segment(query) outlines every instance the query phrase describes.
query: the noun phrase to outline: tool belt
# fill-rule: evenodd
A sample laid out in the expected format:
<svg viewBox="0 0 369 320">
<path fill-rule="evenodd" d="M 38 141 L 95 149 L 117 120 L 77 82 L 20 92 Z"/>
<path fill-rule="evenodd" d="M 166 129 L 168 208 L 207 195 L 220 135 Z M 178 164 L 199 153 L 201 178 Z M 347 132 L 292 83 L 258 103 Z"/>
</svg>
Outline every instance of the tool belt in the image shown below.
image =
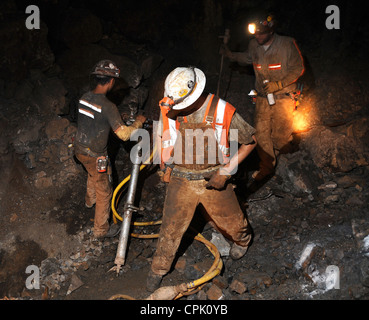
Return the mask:
<svg viewBox="0 0 369 320">
<path fill-rule="evenodd" d="M 274 94 L 274 99 L 277 100 L 283 99 L 290 98 L 289 93 L 284 93 L 282 94 Z M 259 97 L 267 99 L 267 96 L 263 94 L 258 94 L 257 98 L 258 97 Z"/>
<path fill-rule="evenodd" d="M 91 157 L 98 158 L 102 156 L 108 156 L 104 153 L 99 153 L 93 152 L 90 148 L 86 147 L 76 144 L 75 145 L 75 153 L 78 153 L 87 155 Z"/>
<path fill-rule="evenodd" d="M 172 173 L 170 174 L 174 177 L 184 178 L 190 181 L 193 180 L 204 180 L 209 177 L 218 170 L 221 166 L 219 165 L 214 167 L 208 168 L 204 170 L 194 171 L 190 171 L 187 169 L 180 167 L 174 167 Z"/>
<path fill-rule="evenodd" d="M 111 176 L 111 169 L 110 160 L 107 154 L 100 154 L 93 152 L 90 148 L 81 146 L 79 145 L 75 145 L 75 153 L 78 154 L 83 154 L 91 157 L 96 158 L 96 169 L 99 173 L 103 173 L 107 172 L 109 176 L 110 174 Z"/>
</svg>

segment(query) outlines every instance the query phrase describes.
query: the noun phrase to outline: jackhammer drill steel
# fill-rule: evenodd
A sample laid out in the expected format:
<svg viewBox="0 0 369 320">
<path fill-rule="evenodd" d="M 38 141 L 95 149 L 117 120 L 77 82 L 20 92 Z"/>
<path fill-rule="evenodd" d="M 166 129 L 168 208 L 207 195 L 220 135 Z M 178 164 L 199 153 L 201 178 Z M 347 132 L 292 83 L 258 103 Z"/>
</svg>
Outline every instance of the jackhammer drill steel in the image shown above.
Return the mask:
<svg viewBox="0 0 369 320">
<path fill-rule="evenodd" d="M 120 265 L 124 265 L 125 263 L 125 254 L 126 254 L 129 235 L 132 213 L 129 209 L 124 214 L 124 219 L 121 228 L 120 237 L 118 246 L 117 253 L 115 260 L 115 264 Z"/>
<path fill-rule="evenodd" d="M 115 260 L 115 264 L 118 266 L 124 265 L 130 228 L 132 216 L 133 211 L 137 211 L 134 205 L 136 189 L 140 170 L 140 165 L 137 160 L 138 156 L 137 154 L 137 159 L 133 165 L 129 187 L 124 212 L 119 241 L 117 252 Z M 119 273 L 119 267 L 118 270 Z"/>
</svg>

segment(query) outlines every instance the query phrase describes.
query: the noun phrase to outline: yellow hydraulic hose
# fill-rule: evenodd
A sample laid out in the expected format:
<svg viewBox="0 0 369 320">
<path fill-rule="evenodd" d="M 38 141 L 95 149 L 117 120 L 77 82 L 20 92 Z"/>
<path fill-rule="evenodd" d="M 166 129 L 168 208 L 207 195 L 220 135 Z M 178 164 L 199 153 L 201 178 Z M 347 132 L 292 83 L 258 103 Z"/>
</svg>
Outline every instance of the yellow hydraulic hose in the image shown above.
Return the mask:
<svg viewBox="0 0 369 320">
<path fill-rule="evenodd" d="M 223 263 L 221 259 L 220 254 L 218 250 L 215 245 L 206 239 L 200 234 L 197 234 L 194 239 L 201 242 L 205 244 L 214 257 L 214 261 L 212 265 L 208 271 L 204 275 L 204 276 L 194 281 L 190 282 L 186 284 L 187 291 L 183 293 L 179 293 L 174 299 L 178 299 L 185 296 L 195 293 L 201 289 L 204 284 L 212 279 L 218 275 L 221 271 L 223 267 Z M 115 224 L 117 223 L 117 219 L 123 222 L 123 218 L 118 214 L 116 210 L 116 206 L 119 200 L 120 196 L 119 192 L 130 179 L 132 177 L 129 175 L 118 185 L 113 194 L 112 201 L 112 205 L 113 219 Z M 147 235 L 141 234 L 136 234 L 132 233 L 131 236 L 137 238 L 150 239 L 157 238 L 160 236 L 157 234 L 151 234 Z M 159 220 L 158 221 L 144 222 L 134 222 L 133 224 L 136 226 L 142 226 L 159 225 L 163 221 Z M 125 295 L 119 295 L 119 294 L 111 297 L 109 300 L 115 300 L 121 298 L 131 300 L 135 300 L 135 299 Z M 148 161 L 151 162 L 153 158 L 156 149 L 155 147 Z M 140 171 L 146 167 L 146 165 L 142 165 L 140 168 Z"/>
<path fill-rule="evenodd" d="M 132 175 L 129 175 L 118 185 L 113 194 L 111 206 L 113 214 L 113 220 L 114 224 L 117 224 L 117 219 L 121 221 L 123 221 L 122 217 L 117 213 L 116 209 L 116 205 L 118 204 L 120 198 L 120 194 L 117 198 L 118 191 L 119 192 L 124 185 L 130 180 L 131 176 Z M 151 163 L 152 160 L 156 151 L 156 146 L 155 144 L 153 151 L 150 156 L 148 160 L 143 163 Z M 140 167 L 140 171 L 141 171 L 147 166 L 145 165 L 141 165 Z M 146 225 L 148 224 L 144 224 L 136 222 L 135 221 L 134 225 Z M 155 224 L 155 221 L 154 223 L 151 224 Z M 158 224 L 162 223 L 160 222 L 161 223 L 156 223 Z"/>
<path fill-rule="evenodd" d="M 220 257 L 220 253 L 219 252 L 214 244 L 207 240 L 199 233 L 195 238 L 195 239 L 205 244 L 214 257 L 214 261 L 212 265 L 208 271 L 204 275 L 204 276 L 192 282 L 186 283 L 188 292 L 184 293 L 180 293 L 180 294 L 174 298 L 178 299 L 185 295 L 193 294 L 198 291 L 201 286 L 209 281 L 219 275 L 223 267 L 223 263 Z"/>
<path fill-rule="evenodd" d="M 223 263 L 220 257 L 220 253 L 219 252 L 214 244 L 207 240 L 199 233 L 194 239 L 199 241 L 205 244 L 209 250 L 214 256 L 214 261 L 212 265 L 208 271 L 200 278 L 194 281 L 185 284 L 187 291 L 177 294 L 172 300 L 176 300 L 182 297 L 191 295 L 200 291 L 205 284 L 214 278 L 219 275 L 223 267 Z M 122 294 L 118 294 L 109 298 L 109 300 L 125 299 L 126 300 L 136 300 L 130 296 Z M 151 235 L 151 239 L 156 237 L 159 235 Z"/>
<path fill-rule="evenodd" d="M 132 175 L 129 175 L 118 185 L 113 194 L 112 200 L 112 204 L 111 206 L 113 214 L 113 221 L 116 225 L 117 223 L 117 219 L 121 221 L 123 221 L 122 217 L 118 214 L 115 207 L 118 202 L 119 202 L 120 196 L 120 194 L 116 200 L 117 194 L 124 185 L 130 180 L 131 176 Z M 140 171 L 146 167 L 146 165 L 142 165 L 140 168 Z"/>
</svg>

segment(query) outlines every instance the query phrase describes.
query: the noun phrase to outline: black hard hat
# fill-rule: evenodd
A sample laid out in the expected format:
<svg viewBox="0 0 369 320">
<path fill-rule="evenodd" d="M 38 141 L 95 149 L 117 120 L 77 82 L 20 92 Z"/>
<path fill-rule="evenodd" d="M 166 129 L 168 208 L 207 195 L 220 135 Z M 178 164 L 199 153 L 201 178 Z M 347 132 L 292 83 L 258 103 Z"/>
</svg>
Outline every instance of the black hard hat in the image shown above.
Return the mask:
<svg viewBox="0 0 369 320">
<path fill-rule="evenodd" d="M 113 61 L 109 60 L 101 60 L 95 65 L 91 74 L 99 76 L 103 76 L 110 77 L 119 78 L 120 76 L 120 70 Z"/>
</svg>

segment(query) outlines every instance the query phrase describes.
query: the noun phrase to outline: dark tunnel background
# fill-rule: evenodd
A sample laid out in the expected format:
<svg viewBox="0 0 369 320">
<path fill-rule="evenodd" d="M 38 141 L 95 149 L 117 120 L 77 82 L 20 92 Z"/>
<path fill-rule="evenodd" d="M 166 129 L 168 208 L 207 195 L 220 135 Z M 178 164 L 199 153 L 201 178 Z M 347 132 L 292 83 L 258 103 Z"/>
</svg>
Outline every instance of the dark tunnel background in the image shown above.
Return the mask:
<svg viewBox="0 0 369 320">
<path fill-rule="evenodd" d="M 361 77 L 367 67 L 366 54 L 368 50 L 368 28 L 365 24 L 365 11 L 360 6 L 359 2 L 345 1 L 275 1 L 264 1 L 188 0 L 185 4 L 175 0 L 107 1 L 70 1 L 66 0 L 52 1 L 41 0 L 35 1 L 8 0 L 2 1 L 0 21 L 11 28 L 12 22 L 21 19 L 26 19 L 25 8 L 32 3 L 39 7 L 42 21 L 46 24 L 47 31 L 42 27 L 39 32 L 47 32 L 48 42 L 57 63 L 60 55 L 66 50 L 90 43 L 100 43 L 104 37 L 111 37 L 117 34 L 127 41 L 140 45 L 162 56 L 167 65 L 164 74 L 181 65 L 195 65 L 205 70 L 207 74 L 216 74 L 219 70 L 220 59 L 219 48 L 221 41 L 218 37 L 224 33 L 225 28 L 229 28 L 231 32 L 230 49 L 238 52 L 246 49 L 249 37 L 246 33 L 247 20 L 255 9 L 263 9 L 274 13 L 278 23 L 276 32 L 296 38 L 308 65 L 314 69 L 310 72 L 347 72 Z M 6 41 L 12 31 L 5 29 L 2 34 L 4 38 L 2 52 L 4 57 L 10 64 L 2 63 L 0 76 L 8 85 L 11 80 L 19 82 L 27 75 L 27 69 L 35 67 L 35 62 L 46 68 L 48 64 L 44 61 L 36 61 L 38 56 L 34 54 L 34 45 L 27 45 L 23 29 L 13 37 L 7 46 Z M 325 11 L 330 4 L 336 4 L 340 10 L 340 30 L 327 30 L 325 23 L 328 15 Z M 78 29 L 74 28 L 76 21 L 83 24 Z"/>
</svg>

